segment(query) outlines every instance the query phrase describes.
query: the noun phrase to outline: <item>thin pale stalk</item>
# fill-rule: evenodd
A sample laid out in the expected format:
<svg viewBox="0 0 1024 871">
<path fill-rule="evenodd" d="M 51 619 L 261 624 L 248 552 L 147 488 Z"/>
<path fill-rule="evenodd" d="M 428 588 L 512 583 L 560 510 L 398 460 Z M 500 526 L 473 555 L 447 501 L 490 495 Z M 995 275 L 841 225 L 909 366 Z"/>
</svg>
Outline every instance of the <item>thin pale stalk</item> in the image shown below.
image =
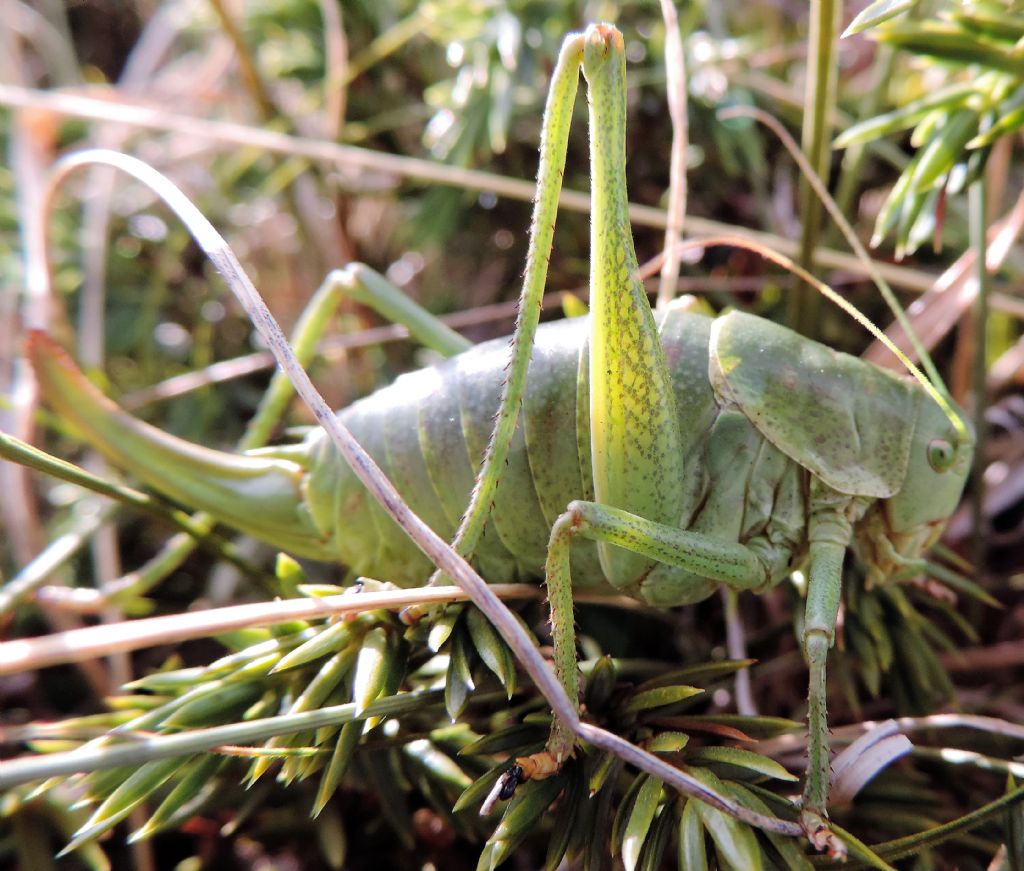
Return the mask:
<svg viewBox="0 0 1024 871">
<path fill-rule="evenodd" d="M 27 290 L 20 304 L 43 319 L 49 302 L 39 278 L 44 260 L 38 227 L 42 217 L 38 208 L 43 184 L 43 168 L 49 157 L 41 138 L 32 134 L 30 113 L 16 113 L 11 117 L 8 151 L 23 250 L 24 280 Z M 19 357 L 16 313 L 19 306 L 19 283 L 16 271 L 14 280 L 4 281 L 0 290 L 0 391 L 9 401 L 8 407 L 0 410 L 0 428 L 27 441 L 31 439 L 38 390 L 32 374 L 23 366 L 11 364 Z M 0 484 L 4 497 L 0 502 L 0 510 L 10 549 L 19 564 L 26 564 L 42 549 L 45 538 L 26 469 L 12 464 L 0 464 Z M 31 69 L 22 58 L 20 39 L 13 27 L 0 27 L 0 82 L 23 82 Z M 16 4 L 11 0 L 0 2 L 0 11 L 7 22 L 17 18 Z"/>
<path fill-rule="evenodd" d="M 130 651 L 212 636 L 242 629 L 273 625 L 294 620 L 313 620 L 380 609 L 397 610 L 417 604 L 444 604 L 467 600 L 469 595 L 457 587 L 434 587 L 372 593 L 366 592 L 314 598 L 290 599 L 223 607 L 76 629 L 65 633 L 0 642 L 0 675 L 37 669 L 63 663 L 89 659 L 111 650 Z M 497 584 L 491 588 L 500 598 L 541 598 L 542 590 L 537 585 Z"/>
<path fill-rule="evenodd" d="M 320 340 L 337 308 L 342 296 L 336 275 L 333 271 L 326 278 L 308 303 L 295 326 L 293 334 L 293 349 L 300 366 L 307 367 L 314 358 Z M 294 394 L 294 387 L 283 371 L 277 370 L 245 432 L 238 444 L 239 451 L 251 450 L 265 445 L 271 436 L 274 428 L 282 418 Z"/>
<path fill-rule="evenodd" d="M 831 145 L 831 121 L 834 111 L 838 69 L 837 54 L 839 13 L 842 5 L 838 0 L 811 0 L 808 42 L 808 63 L 801 144 L 805 156 L 819 178 L 827 177 Z M 805 176 L 800 182 L 799 199 L 802 225 L 798 263 L 809 271 L 814 271 L 815 253 L 821 229 L 821 201 Z M 808 285 L 800 285 L 789 298 L 789 326 L 803 334 L 816 339 L 820 329 L 821 299 Z"/>
<path fill-rule="evenodd" d="M 259 73 L 254 59 L 232 15 L 227 9 L 223 0 L 208 0 L 218 19 L 222 29 L 230 41 L 234 49 L 242 79 L 246 89 L 256 105 L 264 121 L 269 121 L 281 115 Z"/>
<path fill-rule="evenodd" d="M 10 30 L 30 47 L 36 63 L 44 61 L 47 65 L 46 77 L 50 78 L 54 87 L 80 86 L 82 80 L 74 43 L 68 26 L 66 5 L 56 0 L 32 0 L 32 2 L 9 2 L 5 11 L 5 22 Z"/>
<path fill-rule="evenodd" d="M 686 216 L 687 192 L 686 154 L 689 140 L 688 131 L 687 76 L 684 47 L 674 0 L 661 0 L 661 8 L 666 30 L 665 44 L 666 93 L 673 132 L 670 162 L 670 182 L 664 250 L 665 254 L 657 294 L 657 305 L 659 312 L 674 298 L 679 275 L 680 261 L 675 242 L 682 236 Z"/>
<path fill-rule="evenodd" d="M 972 369 L 973 418 L 976 442 L 974 451 L 970 500 L 972 518 L 971 551 L 974 570 L 984 572 L 986 552 L 985 534 L 987 525 L 984 512 L 985 470 L 988 459 L 985 451 L 987 424 L 985 418 L 987 387 L 987 327 L 990 284 L 987 263 L 987 204 L 986 173 L 983 167 L 969 189 L 970 235 L 971 246 L 975 249 L 975 278 L 978 288 L 973 309 L 974 357 Z"/>
<path fill-rule="evenodd" d="M 324 52 L 326 65 L 324 87 L 323 134 L 327 139 L 335 139 L 339 137 L 345 122 L 347 95 L 348 42 L 342 15 L 342 5 L 331 0 L 319 0 L 318 4 L 323 22 L 324 38 Z"/>
<path fill-rule="evenodd" d="M 65 565 L 79 553 L 96 531 L 116 515 L 116 508 L 110 505 L 88 514 L 76 523 L 74 528 L 49 542 L 45 548 L 23 567 L 0 588 L 0 615 L 6 615 L 20 602 L 37 591 L 59 568 Z M 67 586 L 59 589 L 68 590 Z"/>
<path fill-rule="evenodd" d="M 730 659 L 739 660 L 746 659 L 747 650 L 744 628 L 738 605 L 738 592 L 723 585 L 720 592 L 723 601 L 725 616 L 727 643 L 727 651 Z M 744 716 L 757 716 L 757 707 L 752 694 L 749 668 L 745 667 L 736 672 L 734 683 L 737 712 Z"/>
</svg>

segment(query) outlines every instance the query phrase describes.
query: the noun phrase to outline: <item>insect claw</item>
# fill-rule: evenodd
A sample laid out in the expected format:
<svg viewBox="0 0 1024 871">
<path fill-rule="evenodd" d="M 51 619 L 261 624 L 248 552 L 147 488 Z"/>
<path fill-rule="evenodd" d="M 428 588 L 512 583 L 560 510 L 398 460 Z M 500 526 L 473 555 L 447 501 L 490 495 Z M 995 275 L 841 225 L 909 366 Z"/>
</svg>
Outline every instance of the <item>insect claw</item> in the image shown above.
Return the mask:
<svg viewBox="0 0 1024 871">
<path fill-rule="evenodd" d="M 816 850 L 824 853 L 831 858 L 842 861 L 846 859 L 848 851 L 845 844 L 829 827 L 825 819 L 814 811 L 805 810 L 801 814 L 801 822 L 806 836 Z"/>
</svg>

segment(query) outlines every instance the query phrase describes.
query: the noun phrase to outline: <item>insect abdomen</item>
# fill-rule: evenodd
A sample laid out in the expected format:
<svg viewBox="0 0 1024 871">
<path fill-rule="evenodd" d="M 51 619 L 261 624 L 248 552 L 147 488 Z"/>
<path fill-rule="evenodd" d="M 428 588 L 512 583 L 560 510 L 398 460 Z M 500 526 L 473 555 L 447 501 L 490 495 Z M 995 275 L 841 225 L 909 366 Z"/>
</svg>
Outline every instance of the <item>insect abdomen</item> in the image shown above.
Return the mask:
<svg viewBox="0 0 1024 871">
<path fill-rule="evenodd" d="M 422 518 L 443 537 L 451 538 L 468 498 L 497 410 L 508 350 L 508 339 L 498 339 L 430 368 L 411 373 L 341 412 L 342 419 Z M 495 508 L 474 558 L 485 575 L 494 581 L 536 576 L 541 572 L 551 524 L 568 502 L 584 495 L 576 436 L 576 378 L 585 323 L 567 321 L 541 327 L 533 354 L 521 421 L 497 491 Z M 319 431 L 311 435 L 307 497 L 319 524 L 337 529 L 338 557 L 358 571 L 403 583 L 418 583 L 431 571 L 429 562 L 373 501 Z"/>
</svg>

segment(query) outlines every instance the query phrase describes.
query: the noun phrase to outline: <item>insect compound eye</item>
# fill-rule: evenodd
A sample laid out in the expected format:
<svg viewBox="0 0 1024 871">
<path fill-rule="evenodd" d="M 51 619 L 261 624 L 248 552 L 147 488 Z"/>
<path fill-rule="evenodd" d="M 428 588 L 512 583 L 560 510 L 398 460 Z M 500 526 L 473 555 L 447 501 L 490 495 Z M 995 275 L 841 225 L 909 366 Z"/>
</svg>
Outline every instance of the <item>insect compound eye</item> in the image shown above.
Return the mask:
<svg viewBox="0 0 1024 871">
<path fill-rule="evenodd" d="M 932 468 L 937 472 L 943 472 L 949 469 L 953 463 L 955 456 L 955 450 L 953 446 L 948 440 L 937 438 L 928 443 L 927 454 L 928 461 Z"/>
</svg>

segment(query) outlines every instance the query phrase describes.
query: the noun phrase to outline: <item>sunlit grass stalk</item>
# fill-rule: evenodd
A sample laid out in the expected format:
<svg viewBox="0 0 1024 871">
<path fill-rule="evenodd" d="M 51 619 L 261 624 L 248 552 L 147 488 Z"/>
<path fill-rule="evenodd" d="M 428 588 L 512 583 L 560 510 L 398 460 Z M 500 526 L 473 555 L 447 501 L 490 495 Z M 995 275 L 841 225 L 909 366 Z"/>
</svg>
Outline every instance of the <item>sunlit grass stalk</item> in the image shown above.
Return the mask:
<svg viewBox="0 0 1024 871">
<path fill-rule="evenodd" d="M 976 444 L 973 460 L 971 492 L 972 532 L 971 542 L 972 560 L 976 570 L 984 571 L 986 550 L 985 537 L 986 524 L 984 513 L 984 474 L 988 459 L 986 451 L 986 423 L 985 418 L 987 387 L 987 335 L 989 291 L 987 260 L 987 196 L 985 167 L 981 166 L 969 189 L 970 232 L 971 246 L 976 251 L 975 266 L 978 289 L 973 310 L 974 356 L 972 371 L 973 416 Z M 975 154 L 976 161 L 984 160 L 984 152 Z"/>
<path fill-rule="evenodd" d="M 831 146 L 831 121 L 835 107 L 838 68 L 837 55 L 838 24 L 841 5 L 837 0 L 812 0 L 808 44 L 807 84 L 801 147 L 819 178 L 827 179 Z M 798 263 L 810 272 L 814 266 L 814 255 L 821 229 L 821 204 L 817 194 L 803 177 L 799 189 L 799 209 L 802 225 Z M 810 286 L 802 285 L 790 296 L 788 323 L 791 327 L 812 338 L 817 338 L 822 308 L 820 296 Z"/>
</svg>

